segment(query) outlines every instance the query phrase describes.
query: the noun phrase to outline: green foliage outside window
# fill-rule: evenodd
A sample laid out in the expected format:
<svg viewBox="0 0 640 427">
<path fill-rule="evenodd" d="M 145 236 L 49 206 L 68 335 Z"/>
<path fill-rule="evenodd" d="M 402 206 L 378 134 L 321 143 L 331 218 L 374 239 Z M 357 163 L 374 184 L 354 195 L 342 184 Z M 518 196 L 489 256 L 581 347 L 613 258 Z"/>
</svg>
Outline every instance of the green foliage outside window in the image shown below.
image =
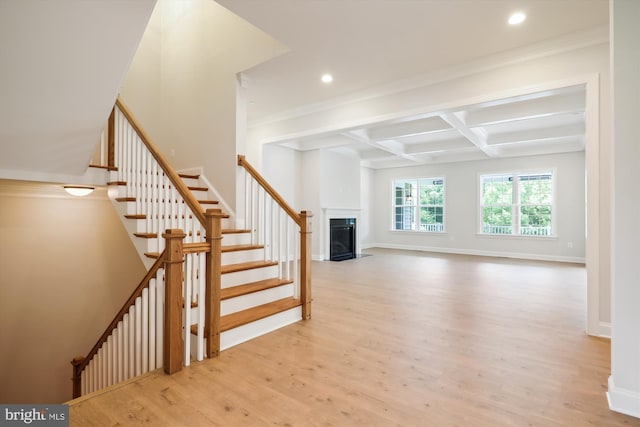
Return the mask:
<svg viewBox="0 0 640 427">
<path fill-rule="evenodd" d="M 553 177 L 551 173 L 539 173 L 541 174 L 515 175 L 489 175 L 481 177 L 482 232 L 490 234 L 551 235 L 552 219 L 552 213 Z"/>
<path fill-rule="evenodd" d="M 416 179 L 398 180 L 394 182 L 395 209 L 394 212 L 394 229 L 399 230 L 444 231 L 444 180 L 441 178 L 424 178 L 422 179 Z"/>
</svg>

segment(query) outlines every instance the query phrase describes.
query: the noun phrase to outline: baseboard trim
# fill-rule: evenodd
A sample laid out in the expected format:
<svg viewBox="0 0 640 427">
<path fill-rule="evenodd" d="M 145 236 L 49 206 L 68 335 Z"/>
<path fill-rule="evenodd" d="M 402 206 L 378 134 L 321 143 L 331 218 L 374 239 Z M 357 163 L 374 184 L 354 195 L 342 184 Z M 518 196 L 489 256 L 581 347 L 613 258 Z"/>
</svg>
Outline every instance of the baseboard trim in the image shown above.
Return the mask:
<svg viewBox="0 0 640 427">
<path fill-rule="evenodd" d="M 596 332 L 595 336 L 597 336 L 601 338 L 611 339 L 611 324 L 607 322 L 599 322 Z"/>
<path fill-rule="evenodd" d="M 606 394 L 609 406 L 611 410 L 635 417 L 640 418 L 640 392 L 620 388 L 616 386 L 611 375 L 608 380 L 608 390 Z"/>
<path fill-rule="evenodd" d="M 585 257 L 571 257 L 551 255 L 508 252 L 492 251 L 486 251 L 466 249 L 417 246 L 411 245 L 405 245 L 382 243 L 376 243 L 363 246 L 361 248 L 381 248 L 407 250 L 430 252 L 482 256 L 521 259 L 529 260 L 550 261 L 554 262 L 571 263 L 585 264 Z"/>
</svg>

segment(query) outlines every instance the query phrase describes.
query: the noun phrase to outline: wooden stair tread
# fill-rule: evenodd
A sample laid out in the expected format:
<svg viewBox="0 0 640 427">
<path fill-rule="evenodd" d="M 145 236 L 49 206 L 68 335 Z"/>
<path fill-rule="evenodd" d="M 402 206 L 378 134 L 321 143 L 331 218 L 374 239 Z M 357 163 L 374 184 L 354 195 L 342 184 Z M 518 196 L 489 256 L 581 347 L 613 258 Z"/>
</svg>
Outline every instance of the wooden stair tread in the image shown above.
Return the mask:
<svg viewBox="0 0 640 427">
<path fill-rule="evenodd" d="M 252 231 L 249 229 L 222 229 L 222 234 L 234 234 L 249 233 Z"/>
<path fill-rule="evenodd" d="M 128 219 L 145 219 L 147 218 L 146 214 L 127 214 L 123 216 Z"/>
<path fill-rule="evenodd" d="M 111 182 L 107 182 L 108 187 L 110 185 L 126 186 L 126 182 L 124 181 L 109 181 Z"/>
<path fill-rule="evenodd" d="M 240 244 L 238 245 L 232 245 L 222 246 L 221 248 L 221 252 L 223 253 L 230 252 L 234 252 L 248 250 L 259 249 L 263 249 L 265 245 L 249 244 Z"/>
<path fill-rule="evenodd" d="M 292 283 L 294 281 L 277 278 L 272 278 L 245 284 L 222 289 L 221 290 L 221 300 L 224 300 L 265 290 Z"/>
<path fill-rule="evenodd" d="M 199 179 L 199 175 L 197 174 L 192 174 L 178 173 L 179 177 L 185 179 Z"/>
<path fill-rule="evenodd" d="M 149 258 L 155 259 L 159 258 L 160 254 L 159 252 L 145 252 L 144 255 Z"/>
<path fill-rule="evenodd" d="M 115 199 L 118 202 L 135 202 L 136 200 L 136 198 L 134 197 L 119 197 Z"/>
<path fill-rule="evenodd" d="M 278 265 L 278 263 L 274 261 L 253 261 L 251 262 L 247 262 L 235 264 L 223 265 L 221 268 L 221 273 L 224 274 L 242 271 L 259 268 L 273 266 Z"/>
<path fill-rule="evenodd" d="M 219 201 L 215 200 L 198 200 L 198 203 L 203 204 L 219 204 Z"/>
<path fill-rule="evenodd" d="M 134 236 L 142 238 L 156 238 L 158 237 L 157 233 L 150 233 L 152 232 L 146 233 L 136 233 L 138 232 L 134 233 L 133 232 Z"/>
<path fill-rule="evenodd" d="M 208 189 L 207 187 L 189 186 L 188 189 L 192 191 L 208 191 Z"/>
<path fill-rule="evenodd" d="M 221 317 L 220 328 L 222 332 L 250 323 L 290 309 L 301 305 L 301 300 L 290 297 L 247 309 Z"/>
</svg>

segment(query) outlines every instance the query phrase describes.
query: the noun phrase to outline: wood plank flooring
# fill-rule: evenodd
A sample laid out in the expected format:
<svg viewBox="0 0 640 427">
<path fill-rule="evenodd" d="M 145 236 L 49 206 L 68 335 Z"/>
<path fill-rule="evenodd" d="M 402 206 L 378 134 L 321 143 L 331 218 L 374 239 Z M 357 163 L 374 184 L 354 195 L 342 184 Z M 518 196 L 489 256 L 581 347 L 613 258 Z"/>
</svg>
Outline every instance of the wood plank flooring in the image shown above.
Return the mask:
<svg viewBox="0 0 640 427">
<path fill-rule="evenodd" d="M 344 262 L 313 262 L 313 319 L 293 325 L 225 351 L 218 358 L 197 363 L 170 377 L 157 371 L 89 397 L 71 402 L 70 415 L 71 426 L 151 425 L 156 426 L 610 426 L 640 426 L 640 420 L 608 410 L 605 394 L 610 367 L 610 342 L 585 336 L 586 276 L 584 266 L 577 265 L 375 249 L 365 257 Z"/>
</svg>

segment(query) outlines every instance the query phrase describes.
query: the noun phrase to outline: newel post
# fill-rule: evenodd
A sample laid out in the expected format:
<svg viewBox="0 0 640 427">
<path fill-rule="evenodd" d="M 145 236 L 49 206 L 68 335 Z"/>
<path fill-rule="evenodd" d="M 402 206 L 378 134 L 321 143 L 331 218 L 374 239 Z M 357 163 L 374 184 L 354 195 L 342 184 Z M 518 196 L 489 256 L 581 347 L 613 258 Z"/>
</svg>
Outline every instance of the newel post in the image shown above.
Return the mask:
<svg viewBox="0 0 640 427">
<path fill-rule="evenodd" d="M 115 106 L 112 110 L 108 120 L 107 129 L 107 166 L 109 170 L 115 170 Z"/>
<path fill-rule="evenodd" d="M 81 389 L 81 372 L 80 365 L 84 362 L 85 358 L 84 356 L 79 356 L 74 358 L 71 362 L 73 369 L 73 373 L 72 382 L 73 386 L 72 395 L 74 399 L 80 397 L 82 392 Z"/>
<path fill-rule="evenodd" d="M 163 350 L 164 368 L 165 373 L 172 374 L 181 370 L 183 362 L 182 317 L 182 292 L 183 270 L 183 240 L 186 236 L 182 230 L 176 229 L 168 229 L 163 235 L 166 241 L 164 266 L 165 270 L 165 296 L 164 319 L 164 346 Z"/>
<path fill-rule="evenodd" d="M 302 304 L 302 317 L 305 321 L 311 318 L 311 269 L 312 247 L 312 242 L 311 238 L 312 228 L 311 219 L 313 215 L 311 211 L 301 211 L 300 216 L 301 220 L 300 225 L 300 247 L 301 251 L 300 270 L 300 296 Z"/>
<path fill-rule="evenodd" d="M 205 351 L 207 357 L 212 358 L 218 356 L 220 351 L 220 306 L 221 284 L 221 255 L 222 233 L 222 219 L 224 215 L 220 209 L 208 209 L 205 213 L 206 242 L 210 245 L 210 250 L 206 256 L 205 327 L 206 346 Z"/>
</svg>

